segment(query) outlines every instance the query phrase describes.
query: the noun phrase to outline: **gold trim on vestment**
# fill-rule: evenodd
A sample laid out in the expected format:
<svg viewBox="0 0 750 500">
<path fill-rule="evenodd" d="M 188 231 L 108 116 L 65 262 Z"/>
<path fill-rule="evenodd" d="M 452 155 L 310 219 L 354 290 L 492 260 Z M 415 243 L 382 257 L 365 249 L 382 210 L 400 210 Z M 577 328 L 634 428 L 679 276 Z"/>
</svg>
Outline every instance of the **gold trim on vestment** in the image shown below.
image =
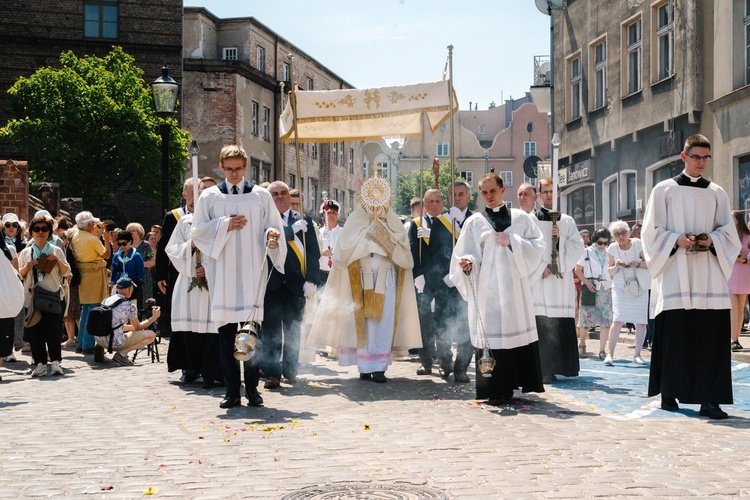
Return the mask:
<svg viewBox="0 0 750 500">
<path fill-rule="evenodd" d="M 414 218 L 413 220 L 418 228 L 422 227 L 421 226 L 421 218 Z M 429 246 L 429 238 L 421 238 L 425 243 L 425 244 Z"/>
<path fill-rule="evenodd" d="M 365 322 L 363 288 L 360 264 L 358 260 L 347 267 L 351 288 L 354 307 L 355 322 L 357 338 L 357 348 L 364 348 L 366 344 L 366 331 Z"/>
<path fill-rule="evenodd" d="M 303 278 L 306 278 L 306 272 L 305 259 L 303 256 L 301 251 L 294 240 L 287 242 L 289 246 L 293 251 L 299 260 L 301 271 Z"/>
<path fill-rule="evenodd" d="M 394 320 L 392 340 L 391 346 L 394 345 L 400 311 L 401 300 L 402 298 L 403 287 L 405 279 L 405 269 L 398 267 L 394 265 L 395 268 L 398 269 L 398 276 L 395 309 Z"/>
<path fill-rule="evenodd" d="M 447 219 L 444 214 L 438 217 L 438 219 L 449 231 L 453 233 L 455 239 L 458 239 L 460 233 L 452 227 L 452 225 Z"/>
</svg>

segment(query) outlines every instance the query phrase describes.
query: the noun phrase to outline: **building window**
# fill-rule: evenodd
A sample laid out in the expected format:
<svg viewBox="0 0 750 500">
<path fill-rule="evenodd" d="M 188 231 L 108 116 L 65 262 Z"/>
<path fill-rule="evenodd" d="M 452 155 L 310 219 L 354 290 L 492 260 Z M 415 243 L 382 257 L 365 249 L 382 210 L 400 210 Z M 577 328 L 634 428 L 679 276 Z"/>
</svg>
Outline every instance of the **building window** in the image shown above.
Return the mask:
<svg viewBox="0 0 750 500">
<path fill-rule="evenodd" d="M 350 174 L 354 174 L 354 149 L 350 147 L 349 152 L 349 172 Z"/>
<path fill-rule="evenodd" d="M 364 161 L 363 164 L 363 178 L 366 179 L 369 177 L 368 169 L 368 165 L 367 161 Z"/>
<path fill-rule="evenodd" d="M 117 0 L 89 0 L 84 2 L 84 35 L 88 38 L 117 39 L 118 35 L 118 9 Z"/>
<path fill-rule="evenodd" d="M 570 101 L 568 110 L 569 112 L 569 121 L 571 121 L 581 117 L 582 82 L 582 77 L 581 58 L 579 53 L 569 59 L 568 63 L 569 79 L 569 85 L 570 93 L 569 97 Z"/>
<path fill-rule="evenodd" d="M 317 143 L 312 143 L 310 149 L 310 154 L 311 158 L 316 159 L 317 159 L 318 153 L 317 154 L 318 148 L 318 147 Z"/>
<path fill-rule="evenodd" d="M 317 207 L 317 201 L 318 187 L 317 180 L 315 179 L 310 179 L 308 183 L 310 187 L 310 194 L 312 207 Z"/>
<path fill-rule="evenodd" d="M 265 48 L 258 46 L 257 49 L 257 69 L 261 72 L 265 72 Z"/>
<path fill-rule="evenodd" d="M 282 79 L 285 83 L 290 81 L 290 67 L 289 63 L 284 63 L 283 66 Z"/>
<path fill-rule="evenodd" d="M 535 156 L 536 154 L 536 142 L 534 141 L 525 141 L 524 144 L 524 157 Z"/>
<path fill-rule="evenodd" d="M 750 155 L 739 157 L 738 162 L 738 177 L 739 181 L 738 192 L 738 208 L 746 211 L 746 217 L 750 206 Z"/>
<path fill-rule="evenodd" d="M 503 181 L 503 185 L 506 189 L 513 186 L 513 172 L 511 171 L 500 171 L 499 174 Z"/>
<path fill-rule="evenodd" d="M 289 174 L 289 188 L 292 189 L 296 188 L 296 175 L 294 174 Z"/>
<path fill-rule="evenodd" d="M 271 180 L 271 167 L 270 163 L 262 162 L 262 181 L 260 182 L 270 182 Z"/>
<path fill-rule="evenodd" d="M 572 216 L 579 227 L 587 225 L 593 225 L 595 222 L 595 191 L 593 186 L 585 186 L 574 191 L 567 196 L 567 212 Z"/>
<path fill-rule="evenodd" d="M 270 109 L 267 107 L 263 107 L 263 139 L 270 140 Z"/>
<path fill-rule="evenodd" d="M 478 130 L 479 135 L 484 135 L 485 133 L 485 125 L 479 125 L 479 132 Z"/>
<path fill-rule="evenodd" d="M 307 89 L 308 91 L 312 91 L 314 88 L 313 79 L 311 78 L 307 78 Z"/>
<path fill-rule="evenodd" d="M 257 137 L 258 133 L 258 122 L 259 104 L 253 100 L 252 104 L 251 125 L 251 134 Z"/>
<path fill-rule="evenodd" d="M 332 162 L 334 165 L 338 163 L 338 142 L 334 142 L 333 145 L 332 158 Z"/>
<path fill-rule="evenodd" d="M 449 142 L 438 142 L 436 146 L 436 155 L 440 157 L 445 157 L 449 156 Z"/>
<path fill-rule="evenodd" d="M 387 162 L 379 162 L 381 163 L 377 163 L 377 176 L 385 179 L 389 179 L 389 163 Z"/>
<path fill-rule="evenodd" d="M 225 60 L 237 60 L 238 58 L 238 51 L 237 47 L 224 47 L 222 53 L 222 59 Z"/>
<path fill-rule="evenodd" d="M 340 146 L 340 151 L 339 162 L 340 166 L 344 166 L 345 162 L 345 143 L 341 141 Z"/>
<path fill-rule="evenodd" d="M 459 171 L 459 176 L 465 180 L 469 185 L 471 187 L 473 187 L 473 172 L 471 171 Z"/>
<path fill-rule="evenodd" d="M 354 191 L 350 190 L 349 191 L 349 210 L 352 211 L 353 211 L 354 207 Z"/>
<path fill-rule="evenodd" d="M 616 174 L 613 178 L 604 181 L 604 192 L 607 197 L 604 201 L 604 206 L 605 216 L 609 218 L 603 222 L 611 222 L 617 220 L 618 202 L 618 186 L 617 177 Z"/>
<path fill-rule="evenodd" d="M 524 183 L 531 184 L 532 186 L 536 186 L 536 178 L 532 178 L 527 176 L 524 174 Z"/>
<path fill-rule="evenodd" d="M 626 77 L 622 79 L 625 86 L 623 90 L 625 95 L 629 95 L 637 92 L 641 90 L 641 71 L 642 49 L 642 26 L 641 19 L 639 18 L 623 26 L 624 53 L 626 53 L 624 60 L 625 67 L 623 72 Z"/>
<path fill-rule="evenodd" d="M 590 52 L 590 60 L 592 65 L 591 70 L 591 74 L 593 74 L 592 90 L 591 94 L 593 98 L 592 105 L 592 109 L 600 109 L 606 105 L 606 61 L 607 57 L 606 40 L 601 40 L 592 44 Z"/>
<path fill-rule="evenodd" d="M 255 183 L 259 183 L 260 181 L 260 161 L 256 159 L 251 158 L 250 162 L 251 168 L 252 179 L 251 180 Z"/>
<path fill-rule="evenodd" d="M 673 67 L 674 41 L 674 6 L 671 0 L 654 7 L 655 30 L 657 42 L 656 45 L 656 57 L 651 59 L 656 65 L 655 71 L 651 74 L 656 76 L 659 81 L 670 77 L 674 71 Z"/>
<path fill-rule="evenodd" d="M 625 186 L 626 190 L 625 195 L 625 205 L 627 210 L 634 210 L 636 207 L 637 192 L 636 175 L 635 173 L 626 173 L 625 176 Z"/>
</svg>

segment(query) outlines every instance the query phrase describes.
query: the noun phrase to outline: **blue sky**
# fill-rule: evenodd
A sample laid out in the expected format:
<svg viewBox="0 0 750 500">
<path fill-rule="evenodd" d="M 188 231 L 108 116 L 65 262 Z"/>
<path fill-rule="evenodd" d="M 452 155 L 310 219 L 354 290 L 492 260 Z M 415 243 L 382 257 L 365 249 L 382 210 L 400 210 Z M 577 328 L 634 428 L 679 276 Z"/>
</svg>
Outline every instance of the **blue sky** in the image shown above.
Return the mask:
<svg viewBox="0 0 750 500">
<path fill-rule="evenodd" d="M 441 79 L 448 55 L 447 45 L 453 45 L 453 66 L 454 84 L 462 111 L 468 109 L 470 101 L 479 104 L 479 109 L 486 109 L 492 100 L 499 105 L 505 99 L 522 97 L 532 83 L 534 55 L 549 55 L 549 17 L 540 13 L 532 0 L 291 0 L 284 1 L 226 0 L 184 0 L 184 6 L 203 6 L 220 18 L 252 16 L 309 54 L 355 87 L 366 88 L 434 81 Z"/>
</svg>

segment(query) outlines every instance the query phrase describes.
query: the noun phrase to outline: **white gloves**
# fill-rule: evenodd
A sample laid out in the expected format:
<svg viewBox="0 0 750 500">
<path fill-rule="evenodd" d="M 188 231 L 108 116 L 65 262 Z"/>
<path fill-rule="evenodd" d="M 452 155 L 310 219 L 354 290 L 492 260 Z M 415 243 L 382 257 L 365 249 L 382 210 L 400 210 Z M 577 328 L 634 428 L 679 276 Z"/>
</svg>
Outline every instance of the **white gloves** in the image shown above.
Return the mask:
<svg viewBox="0 0 750 500">
<path fill-rule="evenodd" d="M 418 293 L 423 293 L 425 284 L 425 280 L 424 275 L 421 275 L 414 279 L 414 284 L 416 288 Z"/>
<path fill-rule="evenodd" d="M 293 224 L 292 227 L 294 233 L 295 233 L 299 231 L 306 231 L 307 229 L 307 222 L 303 219 L 301 219 Z"/>
<path fill-rule="evenodd" d="M 314 283 L 310 282 L 305 282 L 303 285 L 303 289 L 304 297 L 307 298 L 311 297 L 315 292 L 316 290 L 316 286 Z"/>
<path fill-rule="evenodd" d="M 443 279 L 444 283 L 450 288 L 456 287 L 455 286 L 455 284 L 451 281 L 450 276 L 449 274 L 446 274 Z"/>
<path fill-rule="evenodd" d="M 449 211 L 445 216 L 449 222 L 450 222 L 457 219 L 457 218 L 461 216 L 461 210 L 456 207 L 451 207 Z"/>
<path fill-rule="evenodd" d="M 419 227 L 417 230 L 417 234 L 418 238 L 429 238 L 431 233 L 431 229 L 423 227 Z"/>
</svg>

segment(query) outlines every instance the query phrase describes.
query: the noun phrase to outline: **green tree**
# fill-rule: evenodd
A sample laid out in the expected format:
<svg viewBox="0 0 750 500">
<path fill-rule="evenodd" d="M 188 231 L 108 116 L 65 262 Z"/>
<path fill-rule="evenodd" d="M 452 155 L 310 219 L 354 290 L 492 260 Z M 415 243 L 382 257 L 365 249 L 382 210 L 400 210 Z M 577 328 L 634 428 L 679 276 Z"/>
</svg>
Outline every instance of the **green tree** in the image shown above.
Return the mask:
<svg viewBox="0 0 750 500">
<path fill-rule="evenodd" d="M 8 91 L 17 119 L 12 119 L 0 131 L 0 136 L 20 148 L 29 160 L 31 181 L 59 182 L 62 196 L 80 196 L 88 206 L 99 206 L 103 201 L 134 192 L 158 199 L 161 193 L 161 137 L 157 126 L 165 121 L 155 115 L 150 90 L 143 80 L 143 71 L 134 64 L 134 59 L 119 47 L 115 47 L 103 58 L 92 56 L 79 58 L 69 51 L 60 55 L 61 68 L 41 68 L 28 78 L 21 77 Z M 182 189 L 178 178 L 186 165 L 189 134 L 179 128 L 176 118 L 170 117 L 165 122 L 172 124 L 170 142 L 170 198 L 176 202 Z"/>
<path fill-rule="evenodd" d="M 422 184 L 422 193 L 420 193 L 420 175 L 419 170 L 409 173 L 398 171 L 397 176 L 396 205 L 395 209 L 397 213 L 404 215 L 410 215 L 410 202 L 413 197 L 423 197 L 424 192 L 434 186 L 434 177 L 431 165 L 424 169 Z M 446 160 L 440 167 L 438 178 L 438 185 L 443 197 L 447 209 L 450 203 L 448 193 L 448 189 L 452 182 L 451 173 L 450 160 Z M 476 209 L 477 193 L 472 193 L 469 203 L 469 207 L 472 211 Z M 457 168 L 454 171 L 454 179 L 461 179 L 460 173 Z"/>
</svg>

